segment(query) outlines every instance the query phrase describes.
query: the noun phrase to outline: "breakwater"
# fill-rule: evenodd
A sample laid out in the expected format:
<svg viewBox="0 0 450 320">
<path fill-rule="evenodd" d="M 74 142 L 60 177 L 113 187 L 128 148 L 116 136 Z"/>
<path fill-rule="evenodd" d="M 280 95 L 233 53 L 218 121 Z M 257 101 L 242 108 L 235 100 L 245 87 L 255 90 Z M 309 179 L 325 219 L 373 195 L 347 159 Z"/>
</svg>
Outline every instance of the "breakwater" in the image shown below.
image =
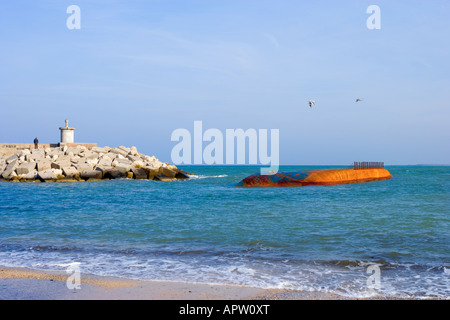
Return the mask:
<svg viewBox="0 0 450 320">
<path fill-rule="evenodd" d="M 38 149 L 24 149 L 7 157 L 0 157 L 0 179 L 11 181 L 38 181 L 42 182 L 59 181 L 80 181 L 125 178 L 159 180 L 165 181 L 169 180 L 186 179 L 188 175 L 173 165 L 159 161 L 156 157 L 139 153 L 135 147 L 120 146 L 116 148 L 104 147 L 95 147 L 89 148 L 83 145 L 67 146 L 61 147 L 50 147 Z"/>
</svg>

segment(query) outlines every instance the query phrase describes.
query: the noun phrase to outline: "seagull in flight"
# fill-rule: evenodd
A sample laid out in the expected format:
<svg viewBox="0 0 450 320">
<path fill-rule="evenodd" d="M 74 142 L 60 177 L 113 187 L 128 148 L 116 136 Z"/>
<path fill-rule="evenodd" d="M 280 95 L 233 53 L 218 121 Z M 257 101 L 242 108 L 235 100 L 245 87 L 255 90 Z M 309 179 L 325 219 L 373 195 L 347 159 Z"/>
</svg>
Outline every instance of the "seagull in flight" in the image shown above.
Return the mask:
<svg viewBox="0 0 450 320">
<path fill-rule="evenodd" d="M 363 101 L 363 99 L 357 98 L 355 102 Z"/>
<path fill-rule="evenodd" d="M 311 108 L 313 104 L 314 106 L 315 102 L 314 100 L 309 100 L 308 104 L 309 102 L 309 105 L 310 109 Z"/>
</svg>

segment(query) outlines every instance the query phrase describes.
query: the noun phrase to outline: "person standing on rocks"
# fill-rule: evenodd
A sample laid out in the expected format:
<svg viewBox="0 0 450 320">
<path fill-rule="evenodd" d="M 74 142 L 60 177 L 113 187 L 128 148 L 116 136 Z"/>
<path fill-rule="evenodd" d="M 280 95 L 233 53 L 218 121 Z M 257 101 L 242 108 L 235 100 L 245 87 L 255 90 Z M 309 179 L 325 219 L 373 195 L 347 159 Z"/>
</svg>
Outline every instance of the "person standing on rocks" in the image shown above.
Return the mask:
<svg viewBox="0 0 450 320">
<path fill-rule="evenodd" d="M 39 142 L 37 138 L 37 136 L 34 140 L 34 143 L 35 149 L 38 149 L 38 142 Z"/>
</svg>

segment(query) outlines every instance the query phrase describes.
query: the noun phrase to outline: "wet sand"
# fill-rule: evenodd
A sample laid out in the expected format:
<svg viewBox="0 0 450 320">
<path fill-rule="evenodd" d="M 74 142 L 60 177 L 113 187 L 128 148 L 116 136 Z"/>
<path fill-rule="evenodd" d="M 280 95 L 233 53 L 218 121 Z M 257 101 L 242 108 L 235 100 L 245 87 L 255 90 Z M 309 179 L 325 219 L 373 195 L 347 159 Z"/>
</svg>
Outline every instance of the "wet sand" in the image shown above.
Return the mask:
<svg viewBox="0 0 450 320">
<path fill-rule="evenodd" d="M 68 289 L 67 284 L 68 275 L 63 272 L 53 272 L 24 269 L 8 268 L 2 267 L 0 271 L 0 299 L 7 300 L 80 300 L 199 300 L 235 300 L 260 299 L 265 295 L 270 295 L 281 291 L 257 288 L 236 286 L 203 284 L 163 281 L 150 281 L 144 280 L 140 281 L 110 277 L 103 277 L 81 274 L 80 289 Z"/>
<path fill-rule="evenodd" d="M 64 272 L 54 272 L 2 267 L 0 271 L 0 300 L 7 300 L 350 300 L 352 299 L 337 295 L 320 292 L 308 292 L 277 289 L 266 289 L 251 287 L 224 285 L 216 285 L 178 282 L 162 281 L 134 280 L 111 277 L 104 277 L 81 274 L 80 289 L 69 289 L 67 285 L 68 275 Z"/>
</svg>

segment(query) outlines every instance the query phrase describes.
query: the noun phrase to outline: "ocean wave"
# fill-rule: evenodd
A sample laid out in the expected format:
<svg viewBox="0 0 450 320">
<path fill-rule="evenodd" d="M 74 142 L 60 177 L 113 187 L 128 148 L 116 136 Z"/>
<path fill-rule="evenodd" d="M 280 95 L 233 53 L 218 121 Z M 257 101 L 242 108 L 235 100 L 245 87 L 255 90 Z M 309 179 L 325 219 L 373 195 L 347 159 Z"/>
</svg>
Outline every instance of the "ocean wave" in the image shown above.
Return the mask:
<svg viewBox="0 0 450 320">
<path fill-rule="evenodd" d="M 291 259 L 279 259 L 265 258 L 260 255 L 253 257 L 247 252 L 238 251 L 184 250 L 108 250 L 69 250 L 47 246 L 44 251 L 42 247 L 37 250 L 27 250 L 0 252 L 0 265 L 12 267 L 25 267 L 34 269 L 62 271 L 74 263 L 79 263 L 82 273 L 104 276 L 115 276 L 133 279 L 144 280 L 179 281 L 212 284 L 238 285 L 255 287 L 328 292 L 348 297 L 367 297 L 373 295 L 373 291 L 368 290 L 369 277 L 373 276 L 367 267 L 374 265 L 379 266 L 381 287 L 375 293 L 381 296 L 392 296 L 402 298 L 450 298 L 450 281 L 448 265 L 436 265 L 398 264 L 385 261 L 332 260 L 328 261 L 306 261 Z"/>
<path fill-rule="evenodd" d="M 190 174 L 188 175 L 189 179 L 199 179 L 216 178 L 222 178 L 227 177 L 229 176 L 225 174 L 219 175 L 200 175 Z"/>
<path fill-rule="evenodd" d="M 44 245 L 36 245 L 29 248 L 32 251 L 71 251 L 76 250 L 76 247 L 72 246 L 62 246 Z"/>
</svg>

